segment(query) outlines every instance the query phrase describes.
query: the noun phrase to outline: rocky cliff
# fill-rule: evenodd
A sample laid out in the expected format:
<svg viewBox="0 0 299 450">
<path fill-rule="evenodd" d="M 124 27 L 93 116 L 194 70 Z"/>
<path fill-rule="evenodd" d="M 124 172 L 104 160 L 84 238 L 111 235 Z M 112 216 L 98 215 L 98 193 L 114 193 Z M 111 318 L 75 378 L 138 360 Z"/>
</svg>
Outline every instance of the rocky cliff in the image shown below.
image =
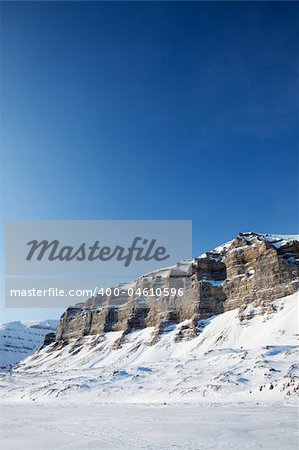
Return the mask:
<svg viewBox="0 0 299 450">
<path fill-rule="evenodd" d="M 255 307 L 261 307 L 261 311 L 266 311 L 272 301 L 295 293 L 299 286 L 299 241 L 293 236 L 275 236 L 250 232 L 240 234 L 233 240 L 191 260 L 184 260 L 173 266 L 147 274 L 130 283 L 121 286 L 122 297 L 100 296 L 68 308 L 61 317 L 56 336 L 57 345 L 68 342 L 72 338 L 78 339 L 84 336 L 95 335 L 111 331 L 121 331 L 122 334 L 116 345 L 121 345 L 127 334 L 132 331 L 153 326 L 155 331 L 152 335 L 152 343 L 156 342 L 163 331 L 172 324 L 185 323 L 177 333 L 176 340 L 195 337 L 200 331 L 200 321 L 221 313 L 238 308 L 240 320 L 246 316 L 247 305 L 251 303 Z M 154 294 L 158 291 L 158 295 L 150 297 L 139 295 L 140 291 L 152 289 Z M 160 294 L 158 289 L 170 288 L 170 295 Z M 177 292 L 171 296 L 171 288 L 175 288 Z"/>
</svg>

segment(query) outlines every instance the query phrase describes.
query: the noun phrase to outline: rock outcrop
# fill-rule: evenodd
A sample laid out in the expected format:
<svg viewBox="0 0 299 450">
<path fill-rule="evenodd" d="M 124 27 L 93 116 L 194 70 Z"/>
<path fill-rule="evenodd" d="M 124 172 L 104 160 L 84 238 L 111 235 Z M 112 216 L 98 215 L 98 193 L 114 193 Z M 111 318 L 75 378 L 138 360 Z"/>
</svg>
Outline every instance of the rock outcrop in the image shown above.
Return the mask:
<svg viewBox="0 0 299 450">
<path fill-rule="evenodd" d="M 249 304 L 265 308 L 274 300 L 295 293 L 299 286 L 299 242 L 295 237 L 275 236 L 249 232 L 251 233 L 241 233 L 233 240 L 192 260 L 184 260 L 173 266 L 150 273 L 120 287 L 121 296 L 98 296 L 68 308 L 61 318 L 56 335 L 56 342 L 67 342 L 71 339 L 77 339 L 89 335 L 95 335 L 110 331 L 122 331 L 124 336 L 134 330 L 149 327 L 155 327 L 153 344 L 166 327 L 186 321 L 184 326 L 177 335 L 177 340 L 192 338 L 200 332 L 199 321 L 232 309 L 239 308 L 240 318 Z M 149 291 L 153 289 L 154 296 L 138 295 L 145 290 Z M 175 294 L 170 293 L 172 288 L 176 290 Z M 169 295 L 165 293 L 164 289 L 169 289 Z"/>
</svg>

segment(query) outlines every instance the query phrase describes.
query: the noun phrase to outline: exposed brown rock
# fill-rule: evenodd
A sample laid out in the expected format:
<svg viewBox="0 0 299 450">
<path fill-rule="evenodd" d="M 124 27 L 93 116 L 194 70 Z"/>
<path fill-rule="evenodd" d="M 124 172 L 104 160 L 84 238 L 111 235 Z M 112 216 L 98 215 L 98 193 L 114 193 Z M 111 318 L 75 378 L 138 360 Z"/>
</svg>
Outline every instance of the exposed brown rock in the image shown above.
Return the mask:
<svg viewBox="0 0 299 450">
<path fill-rule="evenodd" d="M 56 336 L 56 342 L 80 338 L 87 335 L 96 335 L 110 331 L 124 331 L 117 345 L 121 345 L 128 332 L 146 327 L 154 327 L 153 342 L 158 340 L 159 336 L 168 325 L 189 321 L 178 333 L 177 340 L 192 338 L 199 332 L 198 321 L 231 309 L 240 308 L 240 318 L 248 304 L 267 308 L 273 300 L 292 294 L 298 290 L 298 279 L 299 241 L 291 239 L 285 240 L 255 233 L 240 233 L 233 241 L 194 260 L 180 262 L 176 266 L 155 272 L 139 278 L 135 281 L 134 290 L 155 288 L 182 288 L 183 295 L 152 297 L 141 298 L 137 296 L 124 295 L 120 298 L 98 296 L 68 309 L 61 317 Z"/>
</svg>

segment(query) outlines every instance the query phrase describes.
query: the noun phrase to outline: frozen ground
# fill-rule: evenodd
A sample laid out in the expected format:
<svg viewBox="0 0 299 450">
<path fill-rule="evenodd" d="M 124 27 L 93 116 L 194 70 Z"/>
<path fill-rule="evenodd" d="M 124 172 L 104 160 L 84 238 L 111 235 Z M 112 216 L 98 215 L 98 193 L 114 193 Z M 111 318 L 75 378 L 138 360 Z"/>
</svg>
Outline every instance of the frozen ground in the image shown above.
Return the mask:
<svg viewBox="0 0 299 450">
<path fill-rule="evenodd" d="M 291 406 L 243 405 L 204 405 L 157 405 L 145 404 L 81 406 L 26 405 L 2 405 L 0 426 L 1 434 L 0 446 L 5 450 L 65 449 L 79 450 L 92 449 L 106 450 L 129 449 L 155 449 L 159 450 L 180 449 L 188 450 L 213 449 L 273 449 L 285 450 L 298 448 L 297 423 L 298 416 L 295 408 Z"/>
</svg>

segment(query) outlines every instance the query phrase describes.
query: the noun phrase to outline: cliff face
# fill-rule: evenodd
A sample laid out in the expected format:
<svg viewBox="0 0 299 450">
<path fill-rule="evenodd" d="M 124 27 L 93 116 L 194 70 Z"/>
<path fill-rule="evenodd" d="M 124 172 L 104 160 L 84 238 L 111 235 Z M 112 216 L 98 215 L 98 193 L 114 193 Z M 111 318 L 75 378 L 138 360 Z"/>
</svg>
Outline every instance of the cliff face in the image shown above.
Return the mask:
<svg viewBox="0 0 299 450">
<path fill-rule="evenodd" d="M 248 233 L 240 233 L 235 239 L 192 260 L 184 260 L 173 266 L 147 274 L 130 283 L 121 286 L 122 296 L 117 298 L 99 296 L 69 308 L 61 317 L 56 336 L 56 341 L 60 342 L 89 335 L 94 335 L 110 331 L 122 331 L 124 336 L 134 330 L 154 326 L 153 344 L 168 325 L 187 322 L 177 335 L 177 340 L 195 337 L 200 331 L 199 321 L 232 309 L 238 308 L 241 319 L 248 303 L 266 308 L 274 300 L 295 293 L 299 286 L 299 242 L 296 238 Z M 153 288 L 154 294 L 158 288 L 174 288 L 182 294 L 147 297 L 136 295 L 129 296 L 129 287 L 135 291 Z M 120 339 L 117 345 L 122 345 Z"/>
</svg>

